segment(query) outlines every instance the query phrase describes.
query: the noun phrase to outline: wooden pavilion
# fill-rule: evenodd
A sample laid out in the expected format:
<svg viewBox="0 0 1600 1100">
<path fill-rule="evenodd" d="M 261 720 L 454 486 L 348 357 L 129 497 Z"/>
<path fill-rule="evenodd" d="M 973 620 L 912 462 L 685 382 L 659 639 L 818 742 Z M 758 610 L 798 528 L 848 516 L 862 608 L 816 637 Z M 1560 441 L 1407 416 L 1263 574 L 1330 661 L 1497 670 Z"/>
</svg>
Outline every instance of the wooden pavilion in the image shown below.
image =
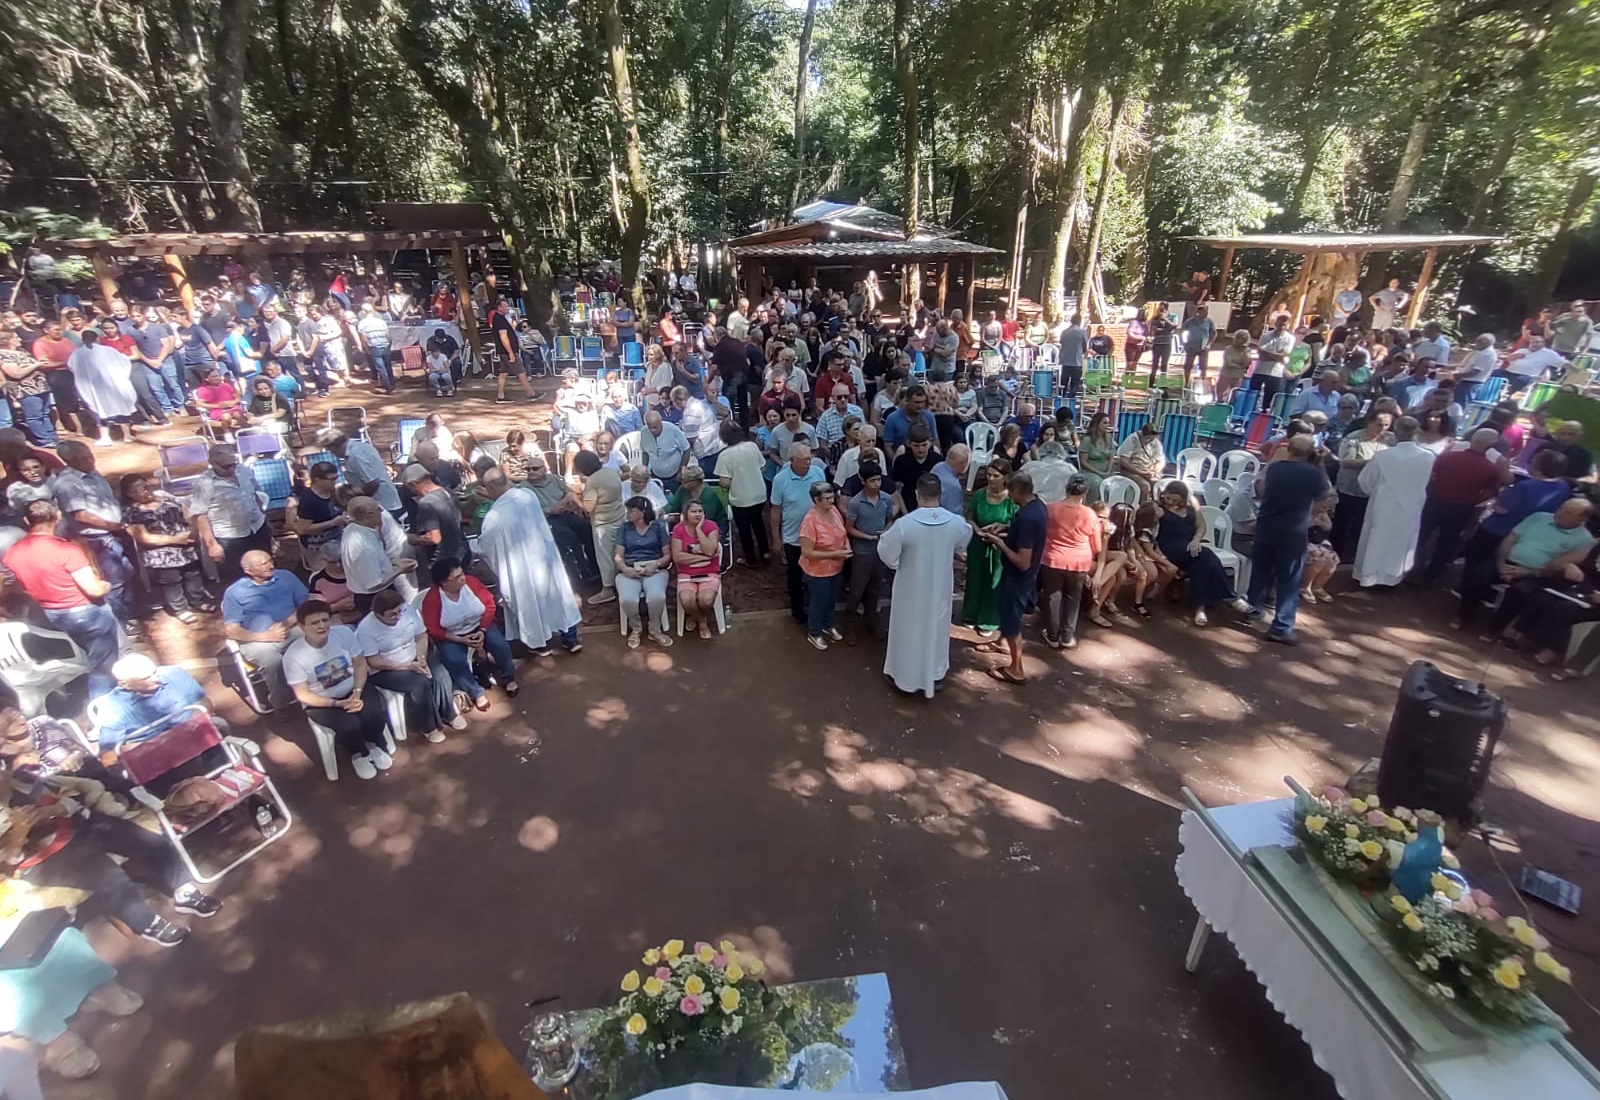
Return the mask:
<svg viewBox="0 0 1600 1100">
<path fill-rule="evenodd" d="M 803 285 L 823 270 L 843 271 L 848 282 L 861 278 L 870 270 L 900 267 L 905 273 L 915 272 L 915 279 L 902 279 L 901 298 L 907 302 L 921 293 L 925 264 L 937 263 L 935 306 L 942 312 L 946 308 L 952 263 L 963 265 L 965 316 L 972 317 L 978 260 L 982 257 L 1001 254 L 999 250 L 960 239 L 935 226 L 923 226 L 908 239 L 902 219 L 866 206 L 817 201 L 794 210 L 793 221 L 768 227 L 726 242 L 726 249 L 738 265 L 737 280 L 742 292 L 754 302 L 762 296 L 762 290 L 795 279 Z"/>
<path fill-rule="evenodd" d="M 1303 257 L 1295 276 L 1281 294 L 1292 315 L 1291 328 L 1297 326 L 1305 315 L 1331 315 L 1337 290 L 1358 282 L 1366 255 L 1377 252 L 1424 251 L 1423 265 L 1406 311 L 1406 326 L 1414 327 L 1429 293 L 1439 250 L 1496 244 L 1498 237 L 1454 234 L 1256 234 L 1235 236 L 1190 236 L 1182 238 L 1222 250 L 1221 274 L 1215 285 L 1218 298 L 1224 297 L 1236 250 L 1253 248 L 1294 252 Z M 1269 296 L 1269 305 L 1279 297 Z"/>
</svg>

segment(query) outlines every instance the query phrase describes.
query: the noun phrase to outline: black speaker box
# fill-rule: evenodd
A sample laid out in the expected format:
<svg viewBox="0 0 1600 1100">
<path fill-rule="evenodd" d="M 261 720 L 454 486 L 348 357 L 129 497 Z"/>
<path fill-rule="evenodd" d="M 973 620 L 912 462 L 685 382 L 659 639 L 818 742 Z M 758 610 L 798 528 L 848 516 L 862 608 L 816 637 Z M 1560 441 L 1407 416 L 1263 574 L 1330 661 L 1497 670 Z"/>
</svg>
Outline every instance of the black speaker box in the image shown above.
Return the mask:
<svg viewBox="0 0 1600 1100">
<path fill-rule="evenodd" d="M 1427 809 L 1468 824 L 1476 820 L 1480 798 L 1489 775 L 1494 749 L 1504 728 L 1507 710 L 1503 700 L 1480 683 L 1450 676 L 1428 661 L 1414 662 L 1402 682 L 1380 761 L 1378 796 L 1385 807 L 1404 806 L 1413 810 Z"/>
</svg>

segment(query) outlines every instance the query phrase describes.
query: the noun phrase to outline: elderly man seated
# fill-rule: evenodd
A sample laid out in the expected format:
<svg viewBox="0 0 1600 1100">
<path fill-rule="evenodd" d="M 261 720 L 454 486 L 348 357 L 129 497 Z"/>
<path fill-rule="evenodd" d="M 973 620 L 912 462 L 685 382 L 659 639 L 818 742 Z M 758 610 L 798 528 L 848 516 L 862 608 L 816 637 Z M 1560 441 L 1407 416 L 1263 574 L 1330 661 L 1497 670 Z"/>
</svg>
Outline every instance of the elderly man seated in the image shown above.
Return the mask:
<svg viewBox="0 0 1600 1100">
<path fill-rule="evenodd" d="M 522 486 L 534 493 L 539 500 L 569 574 L 576 585 L 592 583 L 601 577 L 595 551 L 592 526 L 579 497 L 563 480 L 550 473 L 543 454 L 529 451 L 523 459 L 527 476 Z"/>
<path fill-rule="evenodd" d="M 1021 443 L 1024 448 L 1032 449 L 1045 422 L 1037 418 L 1035 405 L 1029 401 L 1020 401 L 1016 407 L 1016 414 L 1005 422 L 1009 424 L 1017 424 L 1021 433 Z"/>
<path fill-rule="evenodd" d="M 691 446 L 688 438 L 678 426 L 665 421 L 659 411 L 651 410 L 646 414 L 644 428 L 621 437 L 615 445 L 627 464 L 647 466 L 649 475 L 659 479 L 669 492 L 677 487 L 682 468 L 692 460 Z"/>
<path fill-rule="evenodd" d="M 1129 435 L 1118 448 L 1116 458 L 1118 472 L 1132 480 L 1139 486 L 1141 504 L 1154 499 L 1154 482 L 1162 476 L 1166 463 L 1166 458 L 1156 423 L 1148 420 L 1137 432 Z"/>
<path fill-rule="evenodd" d="M 225 636 L 238 644 L 245 659 L 261 674 L 268 694 L 265 704 L 273 710 L 285 705 L 293 698 L 281 670 L 282 653 L 298 634 L 294 611 L 309 596 L 306 587 L 294 574 L 277 570 L 270 555 L 260 550 L 251 550 L 241 558 L 243 577 L 225 589 L 222 604 Z"/>
<path fill-rule="evenodd" d="M 1459 613 L 1452 627 L 1459 630 L 1468 624 L 1488 599 L 1496 582 L 1504 582 L 1509 586 L 1502 601 L 1490 618 L 1483 639 L 1495 641 L 1531 598 L 1551 583 L 1582 581 L 1581 565 L 1597 541 L 1587 528 L 1595 507 L 1587 498 L 1574 497 L 1561 504 L 1554 512 L 1534 512 L 1521 521 L 1502 541 L 1492 557 L 1471 561 L 1461 576 Z"/>
<path fill-rule="evenodd" d="M 1066 499 L 1068 482 L 1075 472 L 1074 467 L 1067 461 L 1065 448 L 1060 442 L 1048 441 L 1039 445 L 1036 458 L 1027 464 L 1027 471 L 1033 479 L 1036 496 L 1048 505 Z"/>
<path fill-rule="evenodd" d="M 130 736 L 190 706 L 200 705 L 210 709 L 204 689 L 188 672 L 176 666 L 157 666 L 150 657 L 139 653 L 129 653 L 118 660 L 111 668 L 117 686 L 97 700 L 97 724 L 94 731 L 102 753 L 115 752 L 123 743 L 135 743 L 144 739 Z M 212 715 L 212 723 L 222 735 L 229 734 L 229 726 L 222 718 Z"/>
<path fill-rule="evenodd" d="M 399 525 L 372 497 L 357 496 L 350 500 L 346 509 L 351 521 L 341 538 L 340 553 L 348 587 L 354 598 L 357 612 L 363 616 L 370 610 L 372 598 L 376 593 L 394 585 L 408 601 L 418 591 L 411 577 L 417 567 L 416 559 L 408 556 L 406 535 Z"/>
</svg>

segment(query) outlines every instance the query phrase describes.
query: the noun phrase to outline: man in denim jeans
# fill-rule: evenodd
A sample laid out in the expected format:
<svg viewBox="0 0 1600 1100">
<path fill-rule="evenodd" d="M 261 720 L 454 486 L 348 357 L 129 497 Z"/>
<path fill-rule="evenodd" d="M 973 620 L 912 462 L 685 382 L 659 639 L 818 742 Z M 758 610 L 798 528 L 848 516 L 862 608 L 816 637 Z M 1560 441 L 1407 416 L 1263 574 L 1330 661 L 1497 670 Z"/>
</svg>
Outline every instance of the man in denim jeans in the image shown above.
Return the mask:
<svg viewBox="0 0 1600 1100">
<path fill-rule="evenodd" d="M 66 633 L 87 655 L 89 666 L 89 693 L 92 698 L 111 690 L 116 684 L 109 671 L 118 654 L 118 621 L 104 601 L 112 587 L 100 576 L 82 546 L 54 534 L 61 513 L 50 501 L 33 501 L 23 512 L 28 534 L 12 546 L 0 561 L 25 591 L 38 604 L 50 625 Z"/>
</svg>

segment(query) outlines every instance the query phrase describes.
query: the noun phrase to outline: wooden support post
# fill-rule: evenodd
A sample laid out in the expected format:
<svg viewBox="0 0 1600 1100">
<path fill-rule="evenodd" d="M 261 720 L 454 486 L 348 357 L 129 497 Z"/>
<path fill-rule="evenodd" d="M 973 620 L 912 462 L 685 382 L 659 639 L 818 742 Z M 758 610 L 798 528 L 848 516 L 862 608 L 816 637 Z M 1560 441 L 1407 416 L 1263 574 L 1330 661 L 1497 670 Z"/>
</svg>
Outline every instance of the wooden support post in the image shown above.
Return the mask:
<svg viewBox="0 0 1600 1100">
<path fill-rule="evenodd" d="M 1214 297 L 1219 300 L 1228 301 L 1227 287 L 1235 254 L 1235 246 L 1230 245 L 1225 247 L 1218 281 L 1214 291 Z"/>
<path fill-rule="evenodd" d="M 1310 278 L 1318 252 L 1314 250 L 1305 254 L 1292 296 L 1294 303 L 1289 327 L 1291 331 L 1297 329 L 1303 317 L 1305 304 L 1309 291 Z"/>
<path fill-rule="evenodd" d="M 976 255 L 968 257 L 966 268 L 965 312 L 964 317 L 969 322 L 973 321 L 975 309 L 975 289 L 977 264 Z"/>
<path fill-rule="evenodd" d="M 455 279 L 459 288 L 458 299 L 458 314 L 464 338 L 480 368 L 487 370 L 489 365 L 483 356 L 478 327 L 470 292 L 469 273 L 464 249 L 460 241 L 452 241 L 451 254 Z"/>
<path fill-rule="evenodd" d="M 1426 253 L 1415 291 L 1411 299 L 1407 312 L 1407 328 L 1414 328 L 1417 324 L 1428 295 L 1437 255 L 1437 248 L 1429 248 Z"/>
<path fill-rule="evenodd" d="M 97 281 L 108 308 L 111 301 L 119 297 L 120 293 L 108 259 L 103 251 L 96 249 L 91 254 L 91 260 Z"/>
<path fill-rule="evenodd" d="M 950 265 L 948 260 L 943 260 L 939 263 L 937 283 L 937 302 L 936 309 L 942 314 L 946 311 L 946 306 Z"/>
<path fill-rule="evenodd" d="M 164 261 L 185 310 L 193 313 L 195 306 L 194 289 L 187 275 L 182 257 L 171 251 L 164 253 Z"/>
</svg>

